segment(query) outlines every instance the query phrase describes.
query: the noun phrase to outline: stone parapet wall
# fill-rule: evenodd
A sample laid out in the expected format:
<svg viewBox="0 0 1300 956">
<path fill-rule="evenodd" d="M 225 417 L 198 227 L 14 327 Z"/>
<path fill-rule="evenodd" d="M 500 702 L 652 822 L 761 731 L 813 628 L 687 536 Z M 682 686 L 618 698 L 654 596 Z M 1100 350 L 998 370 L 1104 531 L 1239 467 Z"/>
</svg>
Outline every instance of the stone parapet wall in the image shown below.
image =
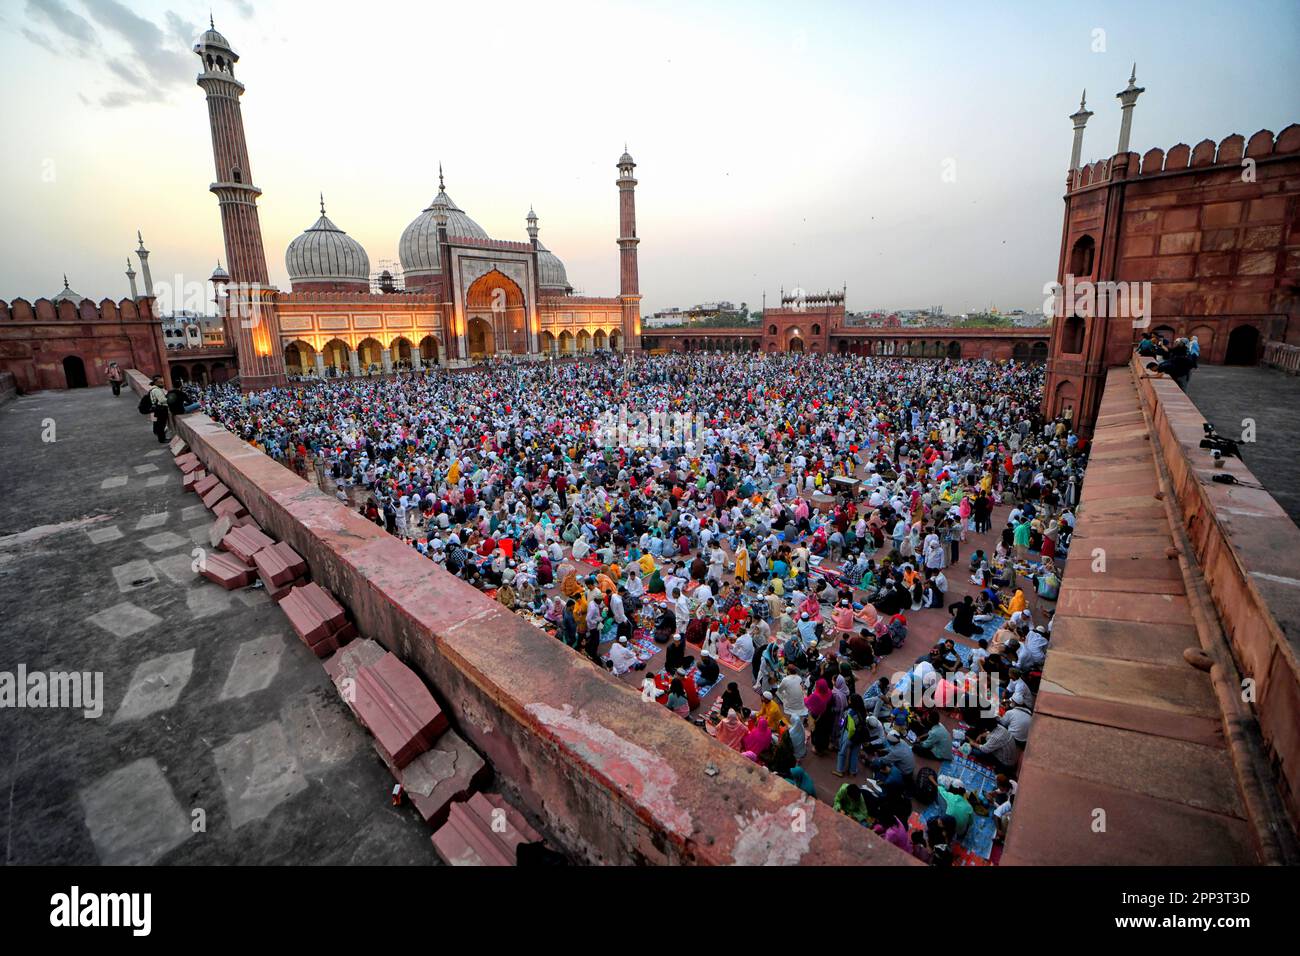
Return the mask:
<svg viewBox="0 0 1300 956">
<path fill-rule="evenodd" d="M 1300 821 L 1300 727 L 1295 719 L 1300 710 L 1300 531 L 1278 503 L 1259 484 L 1247 466 L 1235 458 L 1225 458 L 1223 468 L 1215 468 L 1210 450 L 1200 448 L 1205 420 L 1190 399 L 1167 377 L 1149 375 L 1135 355 L 1131 366 L 1142 404 L 1151 417 L 1191 545 L 1243 678 L 1252 682 L 1253 706 L 1293 821 Z M 1212 477 L 1229 473 L 1244 485 L 1215 484 Z"/>
<path fill-rule="evenodd" d="M 438 689 L 458 731 L 486 756 L 506 786 L 512 788 L 579 860 L 617 864 L 915 864 L 915 860 L 850 820 L 723 746 L 663 707 L 644 702 L 633 690 L 364 519 L 201 414 L 181 417 L 177 432 L 268 532 L 307 558 L 313 577 L 346 604 L 361 632 L 397 654 Z M 137 392 L 148 383 L 133 371 L 130 384 Z"/>
</svg>

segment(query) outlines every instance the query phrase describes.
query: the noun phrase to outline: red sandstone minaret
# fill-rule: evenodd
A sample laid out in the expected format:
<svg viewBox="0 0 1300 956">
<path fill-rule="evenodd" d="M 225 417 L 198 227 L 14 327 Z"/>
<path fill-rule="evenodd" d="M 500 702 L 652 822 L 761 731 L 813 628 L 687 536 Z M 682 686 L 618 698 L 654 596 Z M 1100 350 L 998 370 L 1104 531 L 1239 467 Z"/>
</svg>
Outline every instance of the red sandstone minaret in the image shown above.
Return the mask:
<svg viewBox="0 0 1300 956">
<path fill-rule="evenodd" d="M 252 182 L 239 97 L 244 93 L 244 86 L 234 78 L 233 67 L 239 58 L 223 35 L 216 31 L 210 19 L 210 27 L 193 47 L 203 66 L 196 83 L 206 92 L 217 180 L 209 188 L 219 199 L 227 260 L 230 276 L 225 318 L 227 341 L 233 343 L 237 352 L 243 391 L 284 384 L 286 380 L 274 293 L 270 286 L 256 203 L 261 191 Z"/>
<path fill-rule="evenodd" d="M 620 233 L 617 241 L 620 248 L 620 297 L 622 308 L 623 347 L 625 351 L 640 351 L 641 323 L 639 308 L 640 299 L 637 254 L 637 244 L 634 189 L 637 183 L 632 171 L 636 165 L 625 146 L 625 151 L 618 161 L 619 178 L 616 182 L 620 192 Z"/>
</svg>

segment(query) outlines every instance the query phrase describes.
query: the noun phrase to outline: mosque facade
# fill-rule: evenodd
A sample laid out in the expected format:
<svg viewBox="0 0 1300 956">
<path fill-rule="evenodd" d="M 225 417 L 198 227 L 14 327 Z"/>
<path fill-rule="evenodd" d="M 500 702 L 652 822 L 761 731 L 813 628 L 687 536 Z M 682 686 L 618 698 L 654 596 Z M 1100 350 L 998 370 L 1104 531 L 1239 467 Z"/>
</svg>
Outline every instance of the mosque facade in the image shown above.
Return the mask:
<svg viewBox="0 0 1300 956">
<path fill-rule="evenodd" d="M 373 286 L 368 252 L 328 216 L 322 197 L 319 218 L 288 246 L 284 257 L 292 288 L 287 292 L 270 287 L 257 207 L 260 191 L 253 183 L 239 102 L 244 90 L 234 71 L 239 58 L 226 38 L 212 27 L 193 47 L 203 66 L 197 81 L 207 98 L 216 177 L 210 188 L 219 201 L 228 269 L 214 273 L 228 341 L 237 349 L 243 389 L 250 390 L 284 383 L 287 375 L 377 371 L 432 365 L 463 367 L 494 356 L 536 359 L 602 351 L 639 350 L 641 325 L 635 208 L 635 162 L 626 149 L 618 161 L 620 289 L 616 297 L 575 296 L 563 262 L 541 242 L 538 216 L 528 210 L 525 241 L 494 239 L 450 197 L 440 168 L 437 193 L 401 233 L 398 246 L 403 288 L 385 280 Z"/>
</svg>

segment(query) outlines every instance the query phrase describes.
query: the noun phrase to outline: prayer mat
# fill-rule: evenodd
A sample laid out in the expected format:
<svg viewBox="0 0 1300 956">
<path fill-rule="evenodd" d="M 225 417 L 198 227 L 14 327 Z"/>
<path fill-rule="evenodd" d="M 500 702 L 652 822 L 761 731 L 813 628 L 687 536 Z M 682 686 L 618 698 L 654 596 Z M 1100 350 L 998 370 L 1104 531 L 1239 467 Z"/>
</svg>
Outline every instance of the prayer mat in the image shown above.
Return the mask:
<svg viewBox="0 0 1300 956">
<path fill-rule="evenodd" d="M 720 684 L 722 683 L 723 676 L 720 672 L 718 679 L 712 684 L 705 685 L 701 683 L 697 664 L 693 664 L 687 675 L 695 680 L 697 693 L 701 700 Z"/>
<path fill-rule="evenodd" d="M 994 838 L 996 834 L 996 824 L 992 815 L 982 816 L 976 814 L 964 835 L 960 836 L 954 841 L 953 850 L 955 864 L 961 849 L 987 862 L 992 852 Z M 919 817 L 923 824 L 941 814 L 944 804 L 941 797 L 922 811 Z M 976 865 L 968 862 L 961 865 Z"/>
<path fill-rule="evenodd" d="M 639 637 L 629 641 L 629 646 L 636 655 L 638 662 L 645 663 L 662 649 L 648 638 Z M 606 661 L 610 660 L 609 653 L 602 654 L 602 659 Z"/>
<path fill-rule="evenodd" d="M 718 662 L 722 666 L 735 671 L 741 671 L 751 668 L 751 663 L 739 659 L 735 657 L 726 649 L 726 645 L 724 644 L 719 646 Z"/>
<path fill-rule="evenodd" d="M 982 638 L 991 642 L 994 635 L 1007 621 L 1006 617 L 994 615 L 990 620 L 982 623 L 976 622 L 980 630 L 976 633 L 968 638 L 976 642 Z M 950 620 L 945 628 L 945 632 L 956 633 L 953 627 L 953 621 Z"/>
</svg>

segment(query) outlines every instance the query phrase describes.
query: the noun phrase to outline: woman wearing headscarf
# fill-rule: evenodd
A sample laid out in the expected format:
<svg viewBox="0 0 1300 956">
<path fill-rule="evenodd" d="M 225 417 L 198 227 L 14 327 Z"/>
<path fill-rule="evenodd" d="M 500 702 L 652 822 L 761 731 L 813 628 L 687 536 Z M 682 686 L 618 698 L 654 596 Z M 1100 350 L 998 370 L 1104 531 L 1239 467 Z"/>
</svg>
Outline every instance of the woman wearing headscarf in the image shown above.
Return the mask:
<svg viewBox="0 0 1300 956">
<path fill-rule="evenodd" d="M 833 696 L 830 686 L 825 678 L 819 678 L 811 694 L 805 698 L 805 705 L 814 723 L 811 739 L 814 751 L 817 755 L 823 755 L 830 742 L 835 717 L 829 712 Z"/>
<path fill-rule="evenodd" d="M 760 716 L 754 728 L 745 735 L 742 741 L 743 751 L 752 753 L 761 758 L 773 744 L 773 735 L 768 725 L 766 717 Z"/>
<path fill-rule="evenodd" d="M 741 541 L 735 554 L 735 579 L 737 584 L 742 587 L 748 582 L 749 576 L 749 555 L 745 543 Z"/>
<path fill-rule="evenodd" d="M 728 747 L 739 752 L 743 747 L 743 743 L 749 732 L 745 725 L 738 717 L 738 711 L 726 708 L 724 704 L 726 715 L 716 728 L 716 739 Z"/>
</svg>

